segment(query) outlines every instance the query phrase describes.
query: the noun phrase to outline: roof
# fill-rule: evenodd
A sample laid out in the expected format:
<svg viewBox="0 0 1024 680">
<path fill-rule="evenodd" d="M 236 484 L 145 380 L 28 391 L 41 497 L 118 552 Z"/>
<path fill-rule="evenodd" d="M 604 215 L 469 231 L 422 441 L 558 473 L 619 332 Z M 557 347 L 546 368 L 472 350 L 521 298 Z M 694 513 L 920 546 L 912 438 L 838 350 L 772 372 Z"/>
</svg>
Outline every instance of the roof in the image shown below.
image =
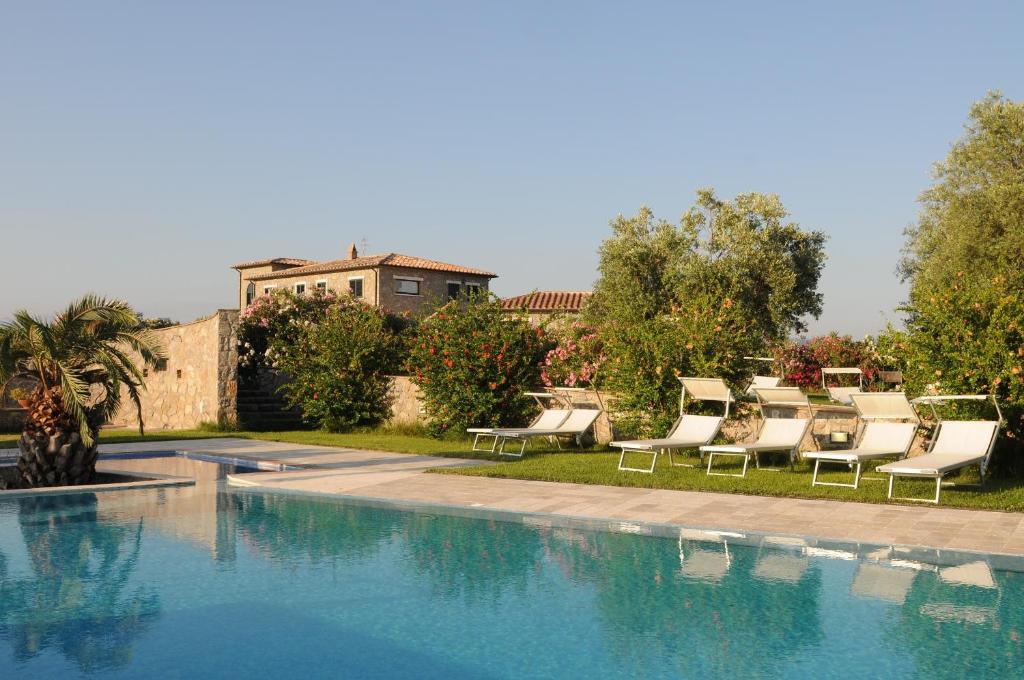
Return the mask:
<svg viewBox="0 0 1024 680">
<path fill-rule="evenodd" d="M 386 266 L 474 275 L 495 279 L 496 274 L 484 270 L 394 253 L 385 254 L 322 262 L 318 263 L 306 261 L 305 265 L 281 271 L 270 272 L 251 277 L 252 281 L 268 280 L 278 278 L 337 272 Z"/>
<path fill-rule="evenodd" d="M 257 267 L 275 264 L 279 264 L 294 267 L 299 267 L 316 263 L 312 260 L 296 258 L 290 258 L 284 257 L 282 258 L 273 258 L 253 261 L 240 263 L 232 266 L 233 269 L 241 269 Z"/>
<path fill-rule="evenodd" d="M 509 310 L 516 310 L 525 309 L 529 312 L 541 313 L 564 312 L 580 312 L 587 300 L 592 296 L 592 292 L 586 291 L 536 291 L 526 294 L 502 299 L 503 308 Z"/>
</svg>

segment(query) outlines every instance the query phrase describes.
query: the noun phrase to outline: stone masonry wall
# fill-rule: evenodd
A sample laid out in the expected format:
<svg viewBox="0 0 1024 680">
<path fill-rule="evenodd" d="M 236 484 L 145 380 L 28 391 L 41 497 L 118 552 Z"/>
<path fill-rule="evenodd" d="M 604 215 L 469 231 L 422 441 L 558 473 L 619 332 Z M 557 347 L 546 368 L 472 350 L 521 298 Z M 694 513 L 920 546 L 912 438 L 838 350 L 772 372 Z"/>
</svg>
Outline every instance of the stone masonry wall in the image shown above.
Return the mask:
<svg viewBox="0 0 1024 680">
<path fill-rule="evenodd" d="M 156 330 L 167 354 L 167 362 L 158 368 L 148 367 L 145 372 L 146 390 L 141 394 L 143 422 L 148 430 L 196 428 L 202 422 L 234 421 L 236 417 L 237 383 L 237 333 L 239 314 L 237 310 L 220 310 L 210 316 L 192 323 Z M 125 403 L 111 421 L 112 425 L 138 427 L 135 405 L 125 398 Z"/>
</svg>

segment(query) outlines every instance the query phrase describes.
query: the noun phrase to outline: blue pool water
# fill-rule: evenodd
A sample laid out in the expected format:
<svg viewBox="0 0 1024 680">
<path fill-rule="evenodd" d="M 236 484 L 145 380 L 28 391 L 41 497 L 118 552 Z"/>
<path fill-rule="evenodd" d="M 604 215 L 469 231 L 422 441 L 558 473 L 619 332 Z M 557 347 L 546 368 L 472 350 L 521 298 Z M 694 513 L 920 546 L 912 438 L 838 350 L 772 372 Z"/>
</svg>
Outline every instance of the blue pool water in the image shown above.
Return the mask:
<svg viewBox="0 0 1024 680">
<path fill-rule="evenodd" d="M 997 570 L 978 556 L 945 557 L 877 550 L 867 560 L 790 541 L 752 547 L 732 539 L 686 532 L 682 537 L 659 537 L 372 507 L 318 498 L 247 492 L 213 485 L 0 499 L 0 678 L 463 678 L 979 678 L 1020 677 L 1024 668 L 1024 574 Z"/>
</svg>

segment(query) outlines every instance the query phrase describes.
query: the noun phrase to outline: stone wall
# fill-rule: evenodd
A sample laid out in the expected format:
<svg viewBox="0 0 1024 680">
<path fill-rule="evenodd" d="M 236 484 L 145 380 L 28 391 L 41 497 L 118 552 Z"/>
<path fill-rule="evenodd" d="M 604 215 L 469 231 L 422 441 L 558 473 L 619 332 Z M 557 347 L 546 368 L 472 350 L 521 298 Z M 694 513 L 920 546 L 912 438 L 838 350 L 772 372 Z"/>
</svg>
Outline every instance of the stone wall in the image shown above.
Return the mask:
<svg viewBox="0 0 1024 680">
<path fill-rule="evenodd" d="M 853 408 L 840 406 L 815 405 L 813 422 L 799 449 L 804 451 L 851 448 L 857 432 L 857 418 Z M 394 377 L 392 387 L 394 401 L 392 407 L 392 423 L 424 423 L 426 418 L 419 389 L 406 377 Z M 594 435 L 597 443 L 605 444 L 622 436 L 615 431 L 614 420 L 610 413 L 615 396 L 603 393 L 596 394 L 592 391 L 565 392 L 573 406 L 600 408 L 605 411 L 596 422 Z M 755 404 L 742 402 L 737 404 L 721 430 L 721 439 L 732 442 L 749 442 L 754 440 L 761 420 L 760 412 Z M 806 410 L 802 408 L 798 414 L 795 409 L 785 408 L 770 409 L 769 417 L 807 417 Z M 911 456 L 923 452 L 925 444 L 925 434 L 919 431 L 911 451 Z M 830 437 L 831 432 L 844 432 L 849 434 L 849 442 L 845 444 L 832 444 Z"/>
<path fill-rule="evenodd" d="M 210 316 L 190 323 L 157 330 L 157 334 L 167 354 L 167 360 L 158 367 L 148 367 L 145 371 L 146 390 L 141 394 L 143 422 L 148 430 L 196 428 L 202 422 L 233 422 L 237 416 L 237 335 L 239 315 L 238 310 L 220 310 Z M 138 427 L 135 406 L 127 399 L 111 421 L 112 426 Z"/>
<path fill-rule="evenodd" d="M 391 409 L 392 415 L 389 422 L 393 424 L 409 424 L 422 423 L 426 420 L 422 400 L 422 393 L 408 376 L 393 376 L 391 386 L 393 400 Z"/>
</svg>

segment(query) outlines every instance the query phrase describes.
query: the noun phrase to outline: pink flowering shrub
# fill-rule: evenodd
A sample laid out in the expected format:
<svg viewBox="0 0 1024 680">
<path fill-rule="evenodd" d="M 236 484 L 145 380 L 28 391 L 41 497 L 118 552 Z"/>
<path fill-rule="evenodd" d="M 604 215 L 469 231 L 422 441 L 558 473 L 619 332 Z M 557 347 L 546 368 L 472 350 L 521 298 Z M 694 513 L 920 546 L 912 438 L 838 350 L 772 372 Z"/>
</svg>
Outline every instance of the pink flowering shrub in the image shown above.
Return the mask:
<svg viewBox="0 0 1024 680">
<path fill-rule="evenodd" d="M 878 372 L 877 356 L 872 345 L 867 341 L 854 341 L 851 336 L 841 336 L 834 332 L 827 335 L 789 343 L 780 350 L 781 358 L 785 371 L 786 383 L 806 389 L 820 389 L 822 384 L 821 368 L 826 367 L 859 367 L 864 371 L 866 383 L 871 381 Z"/>
<path fill-rule="evenodd" d="M 557 345 L 546 353 L 541 369 L 541 380 L 546 387 L 559 386 L 576 387 L 597 385 L 599 368 L 606 360 L 603 344 L 594 328 L 580 322 L 575 322 L 566 328 L 560 328 L 553 333 Z"/>
<path fill-rule="evenodd" d="M 379 424 L 391 414 L 390 376 L 401 365 L 403 352 L 402 321 L 358 299 L 317 290 L 303 295 L 281 290 L 256 299 L 242 314 L 239 331 L 239 372 L 241 378 L 258 382 L 260 370 L 274 371 L 288 379 L 279 389 L 289 406 L 301 408 L 303 420 L 328 431 L 344 431 L 355 427 Z"/>
<path fill-rule="evenodd" d="M 338 301 L 338 296 L 331 292 L 317 289 L 300 296 L 286 290 L 276 290 L 258 297 L 241 312 L 238 334 L 239 378 L 247 383 L 258 379 L 259 370 L 263 368 L 276 368 L 275 345 L 279 347 L 294 345 L 303 324 L 316 323 L 322 320 L 328 309 Z"/>
</svg>

